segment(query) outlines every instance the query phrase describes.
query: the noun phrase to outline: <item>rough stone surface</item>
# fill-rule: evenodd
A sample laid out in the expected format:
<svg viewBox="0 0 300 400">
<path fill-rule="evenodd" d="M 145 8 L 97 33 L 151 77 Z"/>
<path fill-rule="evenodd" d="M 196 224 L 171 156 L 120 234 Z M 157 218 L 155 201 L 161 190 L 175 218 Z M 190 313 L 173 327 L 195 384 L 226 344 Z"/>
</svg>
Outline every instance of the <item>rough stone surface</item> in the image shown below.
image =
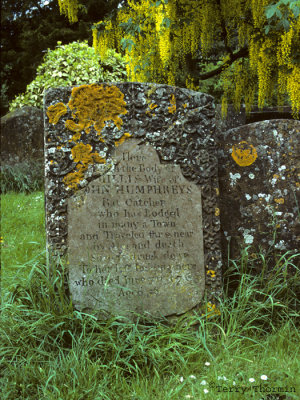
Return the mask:
<svg viewBox="0 0 300 400">
<path fill-rule="evenodd" d="M 208 95 L 165 85 L 124 83 L 113 86 L 103 84 L 82 86 L 78 88 L 60 88 L 48 91 L 45 97 L 45 136 L 46 214 L 47 241 L 50 259 L 60 256 L 69 258 L 69 286 L 78 308 L 90 311 L 93 307 L 102 317 L 104 312 L 128 315 L 126 311 L 168 316 L 178 315 L 203 306 L 204 287 L 209 301 L 208 306 L 214 312 L 216 299 L 221 291 L 221 254 L 219 238 L 220 223 L 219 219 L 217 165 L 214 143 L 214 114 L 213 99 Z"/>
<path fill-rule="evenodd" d="M 78 308 L 93 309 L 96 299 L 103 308 L 116 314 L 130 310 L 140 313 L 146 310 L 153 315 L 161 315 L 183 314 L 200 303 L 204 293 L 205 279 L 201 194 L 201 188 L 183 177 L 179 165 L 161 163 L 155 149 L 149 144 L 139 145 L 139 140 L 131 139 L 118 147 L 114 153 L 112 167 L 106 174 L 94 180 L 88 188 L 80 190 L 68 202 L 68 245 L 69 262 L 73 267 L 70 271 L 70 284 L 74 305 Z M 105 287 L 106 280 L 112 283 Z"/>
<path fill-rule="evenodd" d="M 221 221 L 222 231 L 222 243 L 224 258 L 227 258 L 228 242 L 230 243 L 230 257 L 237 258 L 240 254 L 240 249 L 250 245 L 253 256 L 262 249 L 265 254 L 272 247 L 279 254 L 288 251 L 295 254 L 299 249 L 299 221 L 299 186 L 299 150 L 300 122 L 293 120 L 272 120 L 254 123 L 223 132 L 218 132 L 218 149 Z"/>
<path fill-rule="evenodd" d="M 8 164 L 13 164 L 17 162 L 32 160 L 43 159 L 43 138 L 44 134 L 43 111 L 35 107 L 23 107 L 6 115 L 1 118 L 1 161 Z"/>
<path fill-rule="evenodd" d="M 217 131 L 222 132 L 226 131 L 233 128 L 246 124 L 246 116 L 245 107 L 243 106 L 240 111 L 236 111 L 233 105 L 231 104 L 228 105 L 227 114 L 225 118 L 222 118 L 221 104 L 217 104 L 216 107 L 216 125 Z"/>
</svg>

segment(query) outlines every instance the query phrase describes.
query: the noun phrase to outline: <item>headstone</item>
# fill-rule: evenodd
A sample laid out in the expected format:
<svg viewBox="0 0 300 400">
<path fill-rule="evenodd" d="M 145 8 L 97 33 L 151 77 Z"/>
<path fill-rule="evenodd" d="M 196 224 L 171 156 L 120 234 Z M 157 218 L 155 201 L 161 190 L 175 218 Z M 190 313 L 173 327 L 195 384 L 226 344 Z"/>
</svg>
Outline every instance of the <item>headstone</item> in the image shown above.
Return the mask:
<svg viewBox="0 0 300 400">
<path fill-rule="evenodd" d="M 300 228 L 299 209 L 300 200 L 299 196 L 300 186 L 299 180 L 300 168 L 299 158 L 300 122 L 296 120 L 272 120 L 253 123 L 223 132 L 218 132 L 217 141 L 219 168 L 220 200 L 222 235 L 222 245 L 224 257 L 228 256 L 227 250 L 229 249 L 231 258 L 239 258 L 241 249 L 248 247 L 249 253 L 254 260 L 260 252 L 267 254 L 271 248 L 274 254 L 283 254 L 289 251 L 291 256 L 299 251 Z"/>
<path fill-rule="evenodd" d="M 32 163 L 43 159 L 43 133 L 44 129 L 43 122 L 43 111 L 35 107 L 30 107 L 26 106 L 9 113 L 1 118 L 1 162 L 9 165 L 26 161 L 32 160 Z"/>
<path fill-rule="evenodd" d="M 243 104 L 238 112 L 235 108 L 233 104 L 228 104 L 227 108 L 227 112 L 226 116 L 222 116 L 222 108 L 221 104 L 217 104 L 216 107 L 216 112 L 215 116 L 216 120 L 216 130 L 220 132 L 223 132 L 236 127 L 246 124 L 246 114 L 245 107 Z"/>
<path fill-rule="evenodd" d="M 134 313 L 170 317 L 197 310 L 206 305 L 213 312 L 218 312 L 215 305 L 221 292 L 221 256 L 219 236 L 219 220 L 217 166 L 214 144 L 214 110 L 212 96 L 164 85 L 123 83 L 114 85 L 101 84 L 83 85 L 79 87 L 54 89 L 47 92 L 45 98 L 46 223 L 48 249 L 51 260 L 62 256 L 69 265 L 69 287 L 75 307 L 86 312 L 95 312 L 99 318 L 106 318 L 109 314 L 134 317 Z"/>
</svg>

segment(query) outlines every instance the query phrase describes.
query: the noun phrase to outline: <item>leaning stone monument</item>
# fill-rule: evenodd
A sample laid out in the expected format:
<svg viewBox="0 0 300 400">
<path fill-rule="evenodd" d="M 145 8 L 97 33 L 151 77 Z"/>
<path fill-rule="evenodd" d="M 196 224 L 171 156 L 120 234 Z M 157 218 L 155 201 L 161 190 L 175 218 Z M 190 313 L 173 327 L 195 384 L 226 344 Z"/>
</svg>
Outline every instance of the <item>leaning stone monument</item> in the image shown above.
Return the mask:
<svg viewBox="0 0 300 400">
<path fill-rule="evenodd" d="M 221 290 L 221 254 L 219 237 L 220 225 L 219 221 L 217 163 L 214 144 L 214 111 L 213 98 L 204 94 L 165 85 L 130 83 L 123 83 L 115 85 L 93 84 L 70 88 L 50 89 L 45 96 L 45 167 L 47 248 L 52 263 L 57 257 L 64 258 L 69 270 L 69 288 L 75 307 L 81 311 L 95 313 L 100 319 L 112 314 L 132 317 L 135 313 L 169 317 L 180 315 L 207 305 L 209 311 L 217 313 L 216 302 Z"/>
</svg>

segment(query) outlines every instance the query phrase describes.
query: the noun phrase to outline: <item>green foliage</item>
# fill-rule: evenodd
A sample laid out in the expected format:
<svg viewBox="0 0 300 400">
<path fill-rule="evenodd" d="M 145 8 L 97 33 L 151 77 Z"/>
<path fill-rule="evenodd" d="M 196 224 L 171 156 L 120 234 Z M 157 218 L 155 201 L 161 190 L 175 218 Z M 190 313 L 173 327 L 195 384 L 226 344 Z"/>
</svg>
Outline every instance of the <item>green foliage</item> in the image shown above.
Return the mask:
<svg viewBox="0 0 300 400">
<path fill-rule="evenodd" d="M 273 30 L 279 30 L 283 28 L 287 33 L 290 27 L 290 21 L 289 21 L 291 12 L 293 14 L 294 18 L 298 18 L 300 13 L 300 1 L 288 0 L 279 0 L 277 3 L 267 6 L 265 10 L 265 15 L 268 22 L 265 27 L 265 33 L 267 34 Z"/>
<path fill-rule="evenodd" d="M 1 115 L 7 114 L 9 103 L 16 95 L 25 91 L 27 86 L 35 77 L 37 67 L 41 64 L 46 48 L 54 49 L 58 40 L 65 44 L 75 41 L 82 41 L 90 38 L 91 34 L 91 24 L 103 19 L 111 13 L 119 5 L 119 0 L 84 0 L 84 4 L 78 10 L 78 15 L 81 22 L 71 24 L 60 14 L 57 0 L 5 0 L 1 0 L 1 56 L 0 60 L 1 80 L 2 84 L 7 83 L 2 88 L 4 96 L 1 97 Z"/>
<path fill-rule="evenodd" d="M 48 50 L 44 58 L 44 62 L 37 68 L 37 76 L 27 87 L 25 93 L 17 96 L 10 104 L 9 110 L 12 111 L 19 107 L 28 106 L 34 106 L 42 108 L 44 91 L 49 88 L 63 86 L 70 86 L 98 82 L 103 82 L 122 81 L 126 80 L 126 63 L 121 55 L 110 49 L 107 52 L 105 58 L 101 58 L 92 47 L 88 46 L 87 42 L 75 42 L 65 45 L 58 42 L 55 50 Z"/>
</svg>

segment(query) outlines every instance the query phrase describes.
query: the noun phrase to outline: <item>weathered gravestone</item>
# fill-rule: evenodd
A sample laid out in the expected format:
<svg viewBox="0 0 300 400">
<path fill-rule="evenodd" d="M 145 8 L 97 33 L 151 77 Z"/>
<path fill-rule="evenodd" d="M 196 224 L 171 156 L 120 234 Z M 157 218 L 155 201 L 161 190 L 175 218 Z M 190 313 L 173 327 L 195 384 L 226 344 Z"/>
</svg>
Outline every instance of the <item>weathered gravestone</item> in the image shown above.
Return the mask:
<svg viewBox="0 0 300 400">
<path fill-rule="evenodd" d="M 239 258 L 241 249 L 249 246 L 249 253 L 253 259 L 258 257 L 257 253 L 262 251 L 265 255 L 271 251 L 275 254 L 283 254 L 289 251 L 291 255 L 299 252 L 300 228 L 299 209 L 300 199 L 299 195 L 300 189 L 300 160 L 299 156 L 300 140 L 300 122 L 296 120 L 273 120 L 253 123 L 223 132 L 219 131 L 217 135 L 217 142 L 219 166 L 220 200 L 223 253 L 226 257 L 229 240 L 231 258 Z"/>
<path fill-rule="evenodd" d="M 43 151 L 43 111 L 35 107 L 30 107 L 26 106 L 9 113 L 1 118 L 1 162 L 4 164 L 13 165 L 20 162 L 27 161 L 31 163 L 40 163 L 42 169 Z"/>
<path fill-rule="evenodd" d="M 214 110 L 212 96 L 164 85 L 124 83 L 115 85 L 96 84 L 70 88 L 60 88 L 47 91 L 45 98 L 46 220 L 48 249 L 51 260 L 58 256 L 67 258 L 69 265 L 69 286 L 75 307 L 85 312 L 96 312 L 100 318 L 110 314 L 130 316 L 134 313 L 148 313 L 154 316 L 175 316 L 203 306 L 205 296 L 210 312 L 217 312 L 215 307 L 216 299 L 220 294 L 221 272 L 221 255 L 219 239 L 219 224 L 217 161 L 214 151 Z"/>
</svg>

